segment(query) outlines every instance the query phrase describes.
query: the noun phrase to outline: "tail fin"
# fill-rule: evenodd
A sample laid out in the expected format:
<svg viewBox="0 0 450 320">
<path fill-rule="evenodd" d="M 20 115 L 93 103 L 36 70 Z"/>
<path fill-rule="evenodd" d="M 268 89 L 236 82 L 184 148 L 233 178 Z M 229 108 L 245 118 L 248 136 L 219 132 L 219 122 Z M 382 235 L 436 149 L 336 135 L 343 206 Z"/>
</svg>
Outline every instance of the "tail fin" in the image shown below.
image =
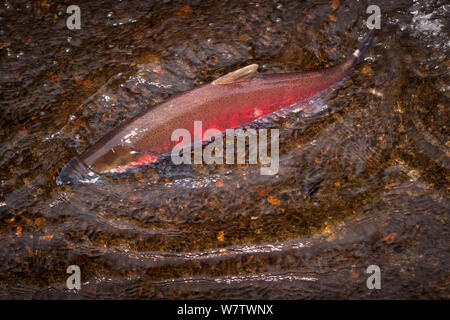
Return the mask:
<svg viewBox="0 0 450 320">
<path fill-rule="evenodd" d="M 376 37 L 374 32 L 372 31 L 360 42 L 357 49 L 353 52 L 353 56 L 357 57 L 356 58 L 354 65 L 358 64 L 364 57 L 366 53 L 372 46 Z"/>
</svg>

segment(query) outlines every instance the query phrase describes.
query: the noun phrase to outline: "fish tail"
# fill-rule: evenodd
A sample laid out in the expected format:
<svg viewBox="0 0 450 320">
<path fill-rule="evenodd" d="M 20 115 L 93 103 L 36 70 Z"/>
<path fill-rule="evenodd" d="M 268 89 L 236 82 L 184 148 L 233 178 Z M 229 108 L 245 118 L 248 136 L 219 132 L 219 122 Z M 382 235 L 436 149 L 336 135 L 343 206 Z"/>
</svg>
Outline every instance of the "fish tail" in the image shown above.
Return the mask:
<svg viewBox="0 0 450 320">
<path fill-rule="evenodd" d="M 94 172 L 82 161 L 77 158 L 71 160 L 64 166 L 56 180 L 56 185 L 67 184 L 74 184 L 96 180 L 100 177 Z"/>
<path fill-rule="evenodd" d="M 356 59 L 354 63 L 354 65 L 358 64 L 365 56 L 368 50 L 372 47 L 376 37 L 374 32 L 370 32 L 359 44 L 357 49 L 353 52 L 353 56 L 357 58 Z"/>
</svg>

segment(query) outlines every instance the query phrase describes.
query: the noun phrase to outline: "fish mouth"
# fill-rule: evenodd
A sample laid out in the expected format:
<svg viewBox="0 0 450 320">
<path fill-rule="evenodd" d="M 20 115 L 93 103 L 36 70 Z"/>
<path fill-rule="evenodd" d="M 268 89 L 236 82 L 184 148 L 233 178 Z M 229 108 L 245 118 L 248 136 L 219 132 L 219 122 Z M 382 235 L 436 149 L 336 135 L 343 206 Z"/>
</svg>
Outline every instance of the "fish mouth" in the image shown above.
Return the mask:
<svg viewBox="0 0 450 320">
<path fill-rule="evenodd" d="M 77 158 L 74 158 L 67 163 L 62 169 L 59 175 L 56 180 L 56 185 L 68 184 L 89 183 L 93 183 L 97 181 L 100 177 L 98 174 L 93 171 L 82 161 Z"/>
</svg>

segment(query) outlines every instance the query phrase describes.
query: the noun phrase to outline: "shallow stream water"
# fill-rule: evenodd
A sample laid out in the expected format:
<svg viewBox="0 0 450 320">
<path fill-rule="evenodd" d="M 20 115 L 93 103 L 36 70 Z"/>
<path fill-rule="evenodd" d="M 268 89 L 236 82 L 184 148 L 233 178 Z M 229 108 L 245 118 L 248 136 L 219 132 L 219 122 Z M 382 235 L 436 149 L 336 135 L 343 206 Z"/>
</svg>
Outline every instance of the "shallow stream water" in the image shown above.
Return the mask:
<svg viewBox="0 0 450 320">
<path fill-rule="evenodd" d="M 359 298 L 449 298 L 450 237 L 448 224 L 449 150 L 449 7 L 448 1 L 344 1 L 91 1 L 81 4 L 81 30 L 69 30 L 66 25 L 68 1 L 7 1 L 0 4 L 0 298 L 141 298 L 162 299 L 187 298 L 240 299 Z M 280 169 L 276 176 L 262 176 L 258 165 L 175 166 L 162 165 L 101 184 L 56 185 L 55 180 L 64 165 L 110 130 L 151 105 L 251 63 L 257 63 L 263 73 L 315 70 L 342 63 L 368 31 L 366 7 L 376 3 L 383 12 L 376 42 L 363 61 L 347 79 L 315 100 L 314 113 L 299 112 L 272 119 L 263 126 L 280 129 Z M 80 265 L 83 286 L 77 292 L 66 288 L 67 266 Z M 381 290 L 368 290 L 366 267 L 377 264 L 382 272 Z"/>
</svg>

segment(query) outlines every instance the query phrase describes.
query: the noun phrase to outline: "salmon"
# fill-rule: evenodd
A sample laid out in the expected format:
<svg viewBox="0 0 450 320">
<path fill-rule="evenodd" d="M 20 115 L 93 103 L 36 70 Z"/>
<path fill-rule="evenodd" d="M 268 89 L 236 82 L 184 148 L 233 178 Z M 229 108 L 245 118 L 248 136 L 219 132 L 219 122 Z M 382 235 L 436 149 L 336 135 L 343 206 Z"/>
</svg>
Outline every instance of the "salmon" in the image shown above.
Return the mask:
<svg viewBox="0 0 450 320">
<path fill-rule="evenodd" d="M 374 40 L 372 34 L 364 39 L 347 60 L 340 64 L 323 70 L 304 72 L 273 74 L 262 74 L 257 71 L 258 66 L 253 64 L 227 74 L 209 83 L 172 97 L 161 103 L 150 107 L 104 136 L 80 155 L 72 159 L 62 168 L 56 184 L 66 184 L 95 181 L 104 173 L 124 172 L 130 169 L 143 167 L 159 161 L 163 155 L 169 154 L 178 141 L 171 141 L 172 132 L 179 128 L 187 129 L 194 137 L 194 121 L 202 121 L 203 130 L 216 129 L 222 132 L 227 129 L 239 127 L 315 96 L 339 82 L 348 75 L 362 58 Z M 198 143 L 202 135 L 193 138 L 192 144 Z"/>
</svg>

